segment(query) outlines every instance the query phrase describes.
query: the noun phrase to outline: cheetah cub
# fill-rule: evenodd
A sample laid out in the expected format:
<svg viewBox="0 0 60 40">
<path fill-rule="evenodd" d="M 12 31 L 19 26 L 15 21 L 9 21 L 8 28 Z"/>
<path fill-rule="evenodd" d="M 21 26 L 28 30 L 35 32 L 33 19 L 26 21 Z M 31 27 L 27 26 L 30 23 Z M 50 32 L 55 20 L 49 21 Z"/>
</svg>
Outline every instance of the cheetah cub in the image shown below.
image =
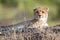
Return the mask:
<svg viewBox="0 0 60 40">
<path fill-rule="evenodd" d="M 47 21 L 48 17 L 48 13 L 49 9 L 44 7 L 38 7 L 34 9 L 34 19 L 31 21 L 32 27 L 41 28 L 49 27 L 48 26 Z"/>
<path fill-rule="evenodd" d="M 0 34 L 3 33 L 7 32 L 6 31 L 9 32 L 11 30 L 15 30 L 13 29 L 20 31 L 20 28 L 41 28 L 39 29 L 45 28 L 49 25 L 47 23 L 48 13 L 49 9 L 44 7 L 38 7 L 33 10 L 34 12 L 34 19 L 32 20 L 24 21 L 24 22 L 13 25 L 11 25 L 5 28 L 6 27 L 2 28 L 1 26 L 0 31 L 1 31 Z M 2 31 L 3 29 L 4 31 Z"/>
<path fill-rule="evenodd" d="M 20 24 L 19 25 L 21 26 L 16 25 L 19 27 L 23 27 L 21 28 L 27 27 L 32 28 L 30 27 L 35 28 L 44 28 L 48 27 L 47 21 L 48 17 L 48 13 L 49 9 L 44 7 L 38 7 L 33 10 L 34 14 L 34 19 L 32 20 L 27 21 L 23 22 Z"/>
<path fill-rule="evenodd" d="M 4 32 L 9 33 L 10 30 L 14 30 L 23 31 L 19 29 L 22 28 L 37 28 L 42 29 L 47 27 L 48 26 L 47 21 L 48 17 L 48 13 L 49 9 L 44 7 L 38 7 L 33 10 L 34 12 L 34 19 L 32 20 L 24 21 L 24 22 L 13 25 L 8 26 L 5 28 L 6 27 L 1 27 L 0 30 L 1 31 L 0 34 L 4 33 L 6 33 Z M 5 31 L 2 31 L 3 30 Z"/>
</svg>

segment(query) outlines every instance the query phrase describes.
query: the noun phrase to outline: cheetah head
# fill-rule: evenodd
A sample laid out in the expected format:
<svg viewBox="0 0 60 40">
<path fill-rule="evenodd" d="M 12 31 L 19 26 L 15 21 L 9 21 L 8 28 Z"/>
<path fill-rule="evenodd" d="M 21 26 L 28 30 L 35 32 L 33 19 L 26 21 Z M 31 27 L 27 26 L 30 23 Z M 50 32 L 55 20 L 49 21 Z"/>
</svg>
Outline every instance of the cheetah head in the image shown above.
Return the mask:
<svg viewBox="0 0 60 40">
<path fill-rule="evenodd" d="M 34 15 L 36 19 L 39 19 L 44 18 L 42 19 L 46 18 L 47 20 L 49 8 L 42 7 L 38 7 L 34 9 Z"/>
</svg>

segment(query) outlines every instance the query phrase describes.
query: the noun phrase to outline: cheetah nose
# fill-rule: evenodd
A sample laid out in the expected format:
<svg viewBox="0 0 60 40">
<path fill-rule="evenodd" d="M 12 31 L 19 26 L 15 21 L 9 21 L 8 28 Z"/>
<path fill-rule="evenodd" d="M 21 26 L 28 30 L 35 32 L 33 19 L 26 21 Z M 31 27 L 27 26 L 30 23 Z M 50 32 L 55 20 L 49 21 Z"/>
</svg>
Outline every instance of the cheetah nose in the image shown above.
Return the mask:
<svg viewBox="0 0 60 40">
<path fill-rule="evenodd" d="M 41 17 L 41 15 L 38 16 Z"/>
</svg>

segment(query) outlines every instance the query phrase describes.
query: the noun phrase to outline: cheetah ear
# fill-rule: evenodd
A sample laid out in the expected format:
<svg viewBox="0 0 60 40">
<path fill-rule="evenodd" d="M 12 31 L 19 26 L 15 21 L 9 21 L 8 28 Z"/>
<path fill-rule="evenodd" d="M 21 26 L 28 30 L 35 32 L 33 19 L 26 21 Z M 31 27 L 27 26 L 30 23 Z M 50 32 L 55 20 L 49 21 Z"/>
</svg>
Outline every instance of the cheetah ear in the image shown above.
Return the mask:
<svg viewBox="0 0 60 40">
<path fill-rule="evenodd" d="M 45 8 L 46 11 L 49 11 L 49 8 Z"/>
<path fill-rule="evenodd" d="M 33 11 L 36 11 L 37 9 L 38 8 L 34 8 Z"/>
<path fill-rule="evenodd" d="M 34 8 L 33 11 L 36 12 L 37 12 L 37 8 Z"/>
</svg>

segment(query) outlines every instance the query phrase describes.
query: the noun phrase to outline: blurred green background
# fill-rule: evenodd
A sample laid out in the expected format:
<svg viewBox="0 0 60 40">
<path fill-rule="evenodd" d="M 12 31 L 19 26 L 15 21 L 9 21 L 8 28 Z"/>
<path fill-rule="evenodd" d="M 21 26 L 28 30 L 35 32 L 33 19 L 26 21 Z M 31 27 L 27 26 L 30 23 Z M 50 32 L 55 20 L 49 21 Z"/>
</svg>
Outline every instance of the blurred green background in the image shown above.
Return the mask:
<svg viewBox="0 0 60 40">
<path fill-rule="evenodd" d="M 27 20 L 33 19 L 34 15 L 33 14 L 33 8 L 37 7 L 38 6 L 48 7 L 49 9 L 49 13 L 48 24 L 51 26 L 55 25 L 60 24 L 60 0 L 0 0 L 0 26 L 5 25 L 9 25 L 14 24 Z"/>
</svg>

